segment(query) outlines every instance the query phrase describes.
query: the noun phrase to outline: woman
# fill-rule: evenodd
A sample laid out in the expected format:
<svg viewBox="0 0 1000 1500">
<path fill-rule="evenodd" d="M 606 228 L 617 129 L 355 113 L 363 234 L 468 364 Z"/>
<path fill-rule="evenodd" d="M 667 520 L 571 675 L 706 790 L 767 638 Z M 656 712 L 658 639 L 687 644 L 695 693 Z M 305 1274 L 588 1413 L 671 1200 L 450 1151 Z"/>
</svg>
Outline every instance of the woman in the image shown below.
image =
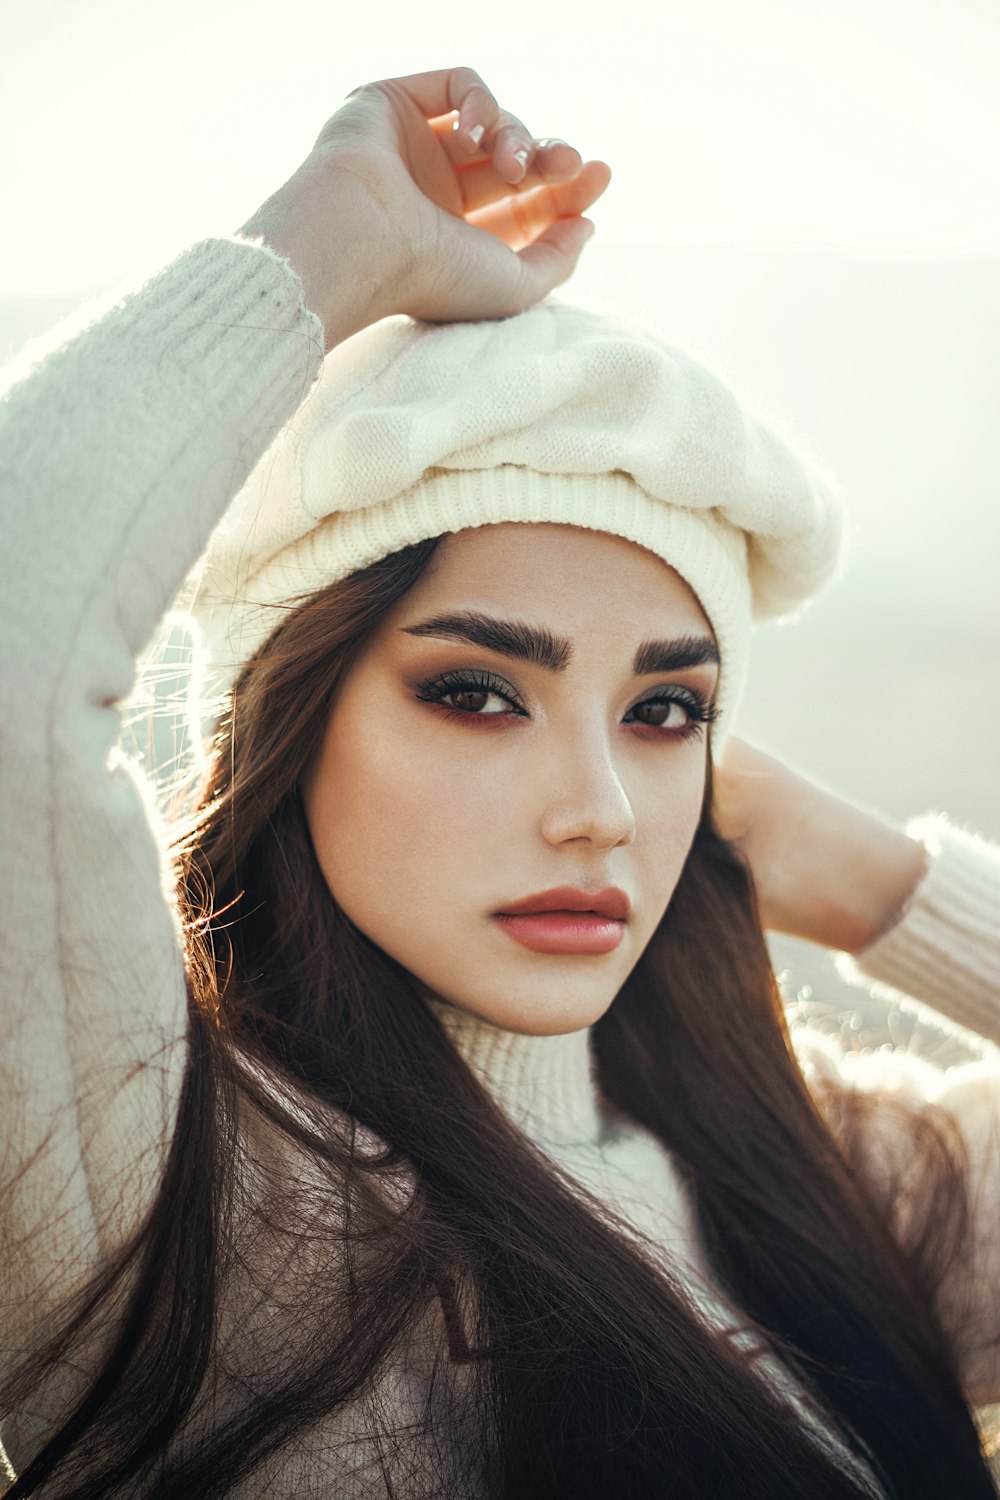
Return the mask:
<svg viewBox="0 0 1000 1500">
<path fill-rule="evenodd" d="M 813 587 L 835 556 L 836 506 L 822 482 L 745 416 L 713 377 L 640 333 L 552 304 L 505 322 L 434 329 L 384 315 L 448 322 L 523 313 L 571 272 L 608 170 L 559 143 L 537 144 L 466 69 L 370 85 L 333 116 L 304 164 L 233 240 L 202 243 L 11 387 L 3 408 L 5 468 L 12 478 L 4 578 L 4 1109 L 2 1375 L 10 1496 L 992 1495 L 967 1402 L 996 1395 L 995 1252 L 991 1252 L 996 1070 L 984 1064 L 948 1082 L 877 1075 L 853 1090 L 837 1057 L 812 1048 L 810 1092 L 790 1051 L 749 874 L 714 826 L 710 739 L 724 730 L 738 690 L 750 611 L 787 608 Z M 739 746 L 721 782 L 717 815 L 752 863 L 766 921 L 859 952 L 869 973 L 897 981 L 994 1039 L 997 952 L 988 921 L 999 876 L 993 851 L 936 823 L 939 853 L 840 804 Z M 136 659 L 207 543 L 196 599 L 221 705 L 208 770 L 170 868 L 143 778 L 113 751 Z"/>
</svg>

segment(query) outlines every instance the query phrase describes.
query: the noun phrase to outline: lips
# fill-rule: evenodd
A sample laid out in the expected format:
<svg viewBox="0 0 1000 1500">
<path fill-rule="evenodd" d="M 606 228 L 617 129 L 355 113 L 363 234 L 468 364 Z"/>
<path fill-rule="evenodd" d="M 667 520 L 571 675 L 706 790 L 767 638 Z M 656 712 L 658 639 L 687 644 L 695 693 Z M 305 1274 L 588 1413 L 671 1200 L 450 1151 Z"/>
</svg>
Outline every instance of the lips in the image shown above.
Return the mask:
<svg viewBox="0 0 1000 1500">
<path fill-rule="evenodd" d="M 612 952 L 622 941 L 630 908 L 628 896 L 618 888 L 609 887 L 597 892 L 588 892 L 577 888 L 561 887 L 525 898 L 494 914 L 494 920 L 506 934 L 530 951 L 541 953 L 595 956 Z"/>
<path fill-rule="evenodd" d="M 559 887 L 526 898 L 503 909 L 496 915 L 529 915 L 546 912 L 588 912 L 621 921 L 627 920 L 630 909 L 630 901 L 625 892 L 618 888 L 608 887 L 596 892 L 588 892 L 579 888 Z"/>
</svg>

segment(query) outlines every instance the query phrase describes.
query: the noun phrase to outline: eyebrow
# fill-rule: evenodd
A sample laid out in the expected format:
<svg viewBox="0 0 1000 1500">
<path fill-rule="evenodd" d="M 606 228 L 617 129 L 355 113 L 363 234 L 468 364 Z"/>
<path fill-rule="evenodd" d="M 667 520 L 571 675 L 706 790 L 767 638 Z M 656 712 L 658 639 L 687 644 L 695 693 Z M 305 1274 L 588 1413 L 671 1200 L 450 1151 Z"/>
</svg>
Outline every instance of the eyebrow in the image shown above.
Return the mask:
<svg viewBox="0 0 1000 1500">
<path fill-rule="evenodd" d="M 441 637 L 466 642 L 505 656 L 554 672 L 564 671 L 572 657 L 573 647 L 569 639 L 553 635 L 549 630 L 520 621 L 497 618 L 474 610 L 435 615 L 415 625 L 402 627 L 403 632 L 420 637 Z M 673 639 L 651 640 L 642 644 L 635 653 L 633 668 L 635 675 L 669 672 L 720 662 L 714 639 L 704 635 L 686 635 Z"/>
<path fill-rule="evenodd" d="M 711 637 L 702 635 L 686 635 L 672 640 L 651 640 L 640 646 L 634 658 L 633 670 L 636 675 L 670 672 L 711 664 L 718 665 L 720 660 L 717 645 Z"/>
</svg>

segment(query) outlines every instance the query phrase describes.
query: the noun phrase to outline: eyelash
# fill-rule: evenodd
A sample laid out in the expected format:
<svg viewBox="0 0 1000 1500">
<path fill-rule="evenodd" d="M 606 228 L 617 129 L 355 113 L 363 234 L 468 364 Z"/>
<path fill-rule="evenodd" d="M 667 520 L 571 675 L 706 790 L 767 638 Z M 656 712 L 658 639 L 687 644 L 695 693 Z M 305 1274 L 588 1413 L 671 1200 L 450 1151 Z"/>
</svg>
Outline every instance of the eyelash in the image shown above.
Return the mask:
<svg viewBox="0 0 1000 1500">
<path fill-rule="evenodd" d="M 438 706 L 448 717 L 468 723 L 477 720 L 504 720 L 511 716 L 504 714 L 483 714 L 445 704 L 442 700 L 451 694 L 462 692 L 494 694 L 510 705 L 518 717 L 528 717 L 527 709 L 511 685 L 494 673 L 474 669 L 445 672 L 422 683 L 415 692 L 418 699 Z M 701 736 L 705 727 L 718 717 L 715 705 L 691 690 L 678 687 L 671 690 L 654 692 L 634 705 L 630 713 L 648 704 L 678 703 L 688 715 L 688 722 L 680 729 L 666 729 L 659 726 L 638 724 L 638 729 L 648 731 L 655 738 L 684 740 Z"/>
</svg>

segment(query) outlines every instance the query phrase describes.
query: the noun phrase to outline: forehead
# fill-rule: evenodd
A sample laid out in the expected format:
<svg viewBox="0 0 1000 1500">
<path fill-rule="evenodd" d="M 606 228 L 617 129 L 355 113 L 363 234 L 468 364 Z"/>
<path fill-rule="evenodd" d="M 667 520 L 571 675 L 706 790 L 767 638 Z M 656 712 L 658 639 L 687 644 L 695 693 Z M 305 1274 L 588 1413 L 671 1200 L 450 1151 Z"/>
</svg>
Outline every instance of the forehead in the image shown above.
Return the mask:
<svg viewBox="0 0 1000 1500">
<path fill-rule="evenodd" d="M 693 591 L 683 579 L 658 556 L 623 538 L 570 525 L 542 523 L 502 523 L 462 531 L 442 538 L 431 563 L 405 601 L 407 615 L 433 607 L 472 607 L 517 615 L 571 633 L 600 624 L 606 631 L 617 626 L 631 635 L 712 634 L 711 627 Z"/>
</svg>

